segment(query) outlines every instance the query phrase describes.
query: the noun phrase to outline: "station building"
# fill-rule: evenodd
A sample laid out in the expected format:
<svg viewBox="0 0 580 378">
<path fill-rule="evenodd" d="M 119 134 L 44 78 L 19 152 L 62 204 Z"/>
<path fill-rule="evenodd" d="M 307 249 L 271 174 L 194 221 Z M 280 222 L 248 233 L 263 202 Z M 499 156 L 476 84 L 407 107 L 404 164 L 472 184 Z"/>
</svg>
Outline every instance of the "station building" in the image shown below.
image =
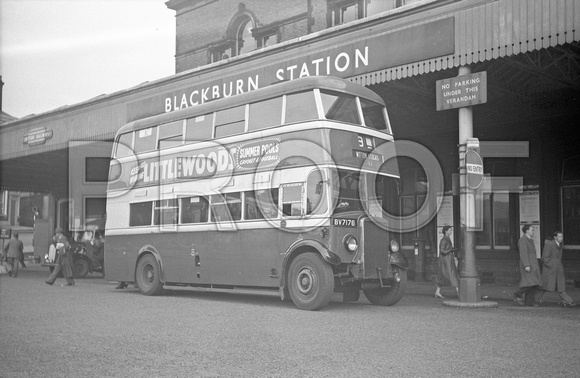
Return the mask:
<svg viewBox="0 0 580 378">
<path fill-rule="evenodd" d="M 485 179 L 477 195 L 482 220 L 475 244 L 478 273 L 482 282 L 515 283 L 519 280 L 517 243 L 524 223 L 534 223 L 538 230 L 536 244 L 540 250 L 544 239 L 557 229 L 563 230 L 565 239 L 563 261 L 569 283 L 580 282 L 580 138 L 575 128 L 580 115 L 580 3 L 573 0 L 314 0 L 293 1 L 271 0 L 168 0 L 165 5 L 176 17 L 175 75 L 44 113 L 6 122 L 0 126 L 1 228 L 19 229 L 29 250 L 40 259 L 56 226 L 72 229 L 104 226 L 107 171 L 112 141 L 117 130 L 129 121 L 247 92 L 284 80 L 313 75 L 335 75 L 371 88 L 385 100 L 396 140 L 414 141 L 430 150 L 442 167 L 444 186 L 441 210 L 428 224 L 400 235 L 403 248 L 411 263 L 410 279 L 431 280 L 436 271 L 437 245 L 443 223 L 460 228 L 458 187 L 455 183 L 459 165 L 458 109 L 439 103 L 452 100 L 459 90 L 471 87 L 471 81 L 456 79 L 446 93 L 439 81 L 458 77 L 460 69 L 485 78 L 486 102 L 473 105 L 473 136 L 479 139 Z M 423 205 L 430 184 L 421 165 L 411 158 L 401 159 L 401 214 L 411 214 Z M 455 232 L 455 245 L 462 242 Z"/>
</svg>

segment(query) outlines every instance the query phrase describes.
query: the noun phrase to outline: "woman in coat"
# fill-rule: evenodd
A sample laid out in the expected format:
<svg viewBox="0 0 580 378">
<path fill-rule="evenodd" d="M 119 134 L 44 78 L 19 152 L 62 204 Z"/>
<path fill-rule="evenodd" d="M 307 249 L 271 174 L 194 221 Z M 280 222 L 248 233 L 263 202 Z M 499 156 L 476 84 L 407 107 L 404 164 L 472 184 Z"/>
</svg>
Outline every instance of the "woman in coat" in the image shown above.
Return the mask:
<svg viewBox="0 0 580 378">
<path fill-rule="evenodd" d="M 544 291 L 557 291 L 562 299 L 562 304 L 566 307 L 574 307 L 573 299 L 565 292 L 565 276 L 563 266 L 561 260 L 562 256 L 563 234 L 561 231 L 555 231 L 552 236 L 552 240 L 546 240 L 542 256 L 543 265 L 542 276 L 542 287 Z"/>
<path fill-rule="evenodd" d="M 441 240 L 439 246 L 439 250 L 440 254 L 438 264 L 437 286 L 435 294 L 435 297 L 440 298 L 444 298 L 440 292 L 442 286 L 454 286 L 458 294 L 459 290 L 459 276 L 456 265 L 455 266 L 454 249 L 450 238 L 451 232 L 451 226 L 446 225 L 443 228 L 442 232 L 444 236 Z"/>
<path fill-rule="evenodd" d="M 536 249 L 534 243 L 533 237 L 535 229 L 532 225 L 527 224 L 522 227 L 523 235 L 518 242 L 518 246 L 520 257 L 519 269 L 521 277 L 519 287 L 514 294 L 514 299 L 519 305 L 533 306 L 537 306 L 535 297 L 536 295 L 537 288 L 542 285 L 542 280 L 539 265 L 537 260 Z"/>
</svg>

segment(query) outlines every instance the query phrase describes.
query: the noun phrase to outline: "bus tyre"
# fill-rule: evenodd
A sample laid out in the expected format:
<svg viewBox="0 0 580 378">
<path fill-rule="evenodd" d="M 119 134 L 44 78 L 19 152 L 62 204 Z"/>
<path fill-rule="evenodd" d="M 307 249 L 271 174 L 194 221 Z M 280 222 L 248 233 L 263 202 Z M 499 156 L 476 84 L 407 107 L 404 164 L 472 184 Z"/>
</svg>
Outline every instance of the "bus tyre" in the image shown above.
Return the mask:
<svg viewBox="0 0 580 378">
<path fill-rule="evenodd" d="M 82 258 L 78 258 L 74 260 L 73 265 L 73 276 L 76 278 L 82 278 L 86 276 L 89 272 L 90 268 L 89 262 L 86 259 Z"/>
<path fill-rule="evenodd" d="M 332 267 L 322 259 L 318 253 L 307 252 L 299 255 L 293 260 L 290 266 L 288 278 L 288 284 L 290 296 L 295 305 L 300 309 L 307 310 L 318 310 L 328 304 L 332 296 L 334 289 L 334 277 Z"/>
<path fill-rule="evenodd" d="M 163 291 L 163 285 L 160 279 L 161 270 L 157 261 L 153 255 L 147 254 L 140 259 L 137 266 L 136 277 L 136 284 L 142 294 L 151 296 L 156 295 L 160 295 Z"/>
<path fill-rule="evenodd" d="M 364 294 L 371 304 L 381 306 L 391 306 L 397 303 L 402 298 L 406 291 L 407 281 L 407 274 L 406 270 L 393 266 L 394 274 L 398 274 L 400 279 L 399 281 L 392 280 L 391 287 L 363 290 Z"/>
</svg>

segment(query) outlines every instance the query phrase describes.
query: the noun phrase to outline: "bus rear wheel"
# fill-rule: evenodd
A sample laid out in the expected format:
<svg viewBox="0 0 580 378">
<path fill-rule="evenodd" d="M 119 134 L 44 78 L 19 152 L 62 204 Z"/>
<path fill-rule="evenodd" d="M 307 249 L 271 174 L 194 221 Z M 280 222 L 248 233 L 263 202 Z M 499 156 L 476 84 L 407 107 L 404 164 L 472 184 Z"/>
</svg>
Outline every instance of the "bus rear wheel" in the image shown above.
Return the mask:
<svg viewBox="0 0 580 378">
<path fill-rule="evenodd" d="M 147 254 L 140 259 L 137 266 L 136 277 L 136 284 L 142 294 L 151 296 L 156 295 L 160 295 L 163 291 L 163 285 L 160 278 L 161 270 L 157 261 L 153 255 Z"/>
<path fill-rule="evenodd" d="M 322 259 L 320 255 L 311 252 L 307 252 L 297 256 L 292 262 L 290 266 L 288 278 L 288 284 L 290 296 L 295 305 L 300 309 L 307 310 L 318 310 L 328 304 L 332 296 L 334 289 L 334 277 L 332 267 Z"/>
<path fill-rule="evenodd" d="M 393 266 L 395 276 L 398 276 L 398 279 L 393 279 L 391 282 L 391 287 L 372 289 L 367 289 L 363 290 L 365 296 L 371 304 L 379 306 L 391 306 L 397 303 L 402 298 L 406 291 L 407 281 L 407 274 L 406 270 Z"/>
</svg>

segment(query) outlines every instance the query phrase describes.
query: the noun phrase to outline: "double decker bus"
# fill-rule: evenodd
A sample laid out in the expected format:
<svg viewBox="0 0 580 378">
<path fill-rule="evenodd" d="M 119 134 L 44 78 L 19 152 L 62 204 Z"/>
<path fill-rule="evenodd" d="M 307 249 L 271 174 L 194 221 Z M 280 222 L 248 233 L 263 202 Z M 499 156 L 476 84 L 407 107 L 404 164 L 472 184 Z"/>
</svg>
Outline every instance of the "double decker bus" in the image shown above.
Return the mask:
<svg viewBox="0 0 580 378">
<path fill-rule="evenodd" d="M 282 299 L 290 298 L 299 309 L 317 310 L 328 304 L 334 292 L 342 292 L 344 301 L 358 301 L 361 289 L 372 305 L 393 305 L 401 299 L 406 289 L 408 264 L 393 233 L 388 231 L 387 213 L 398 207 L 398 171 L 379 147 L 394 143 L 384 101 L 371 90 L 339 78 L 316 76 L 276 84 L 250 92 L 131 122 L 119 130 L 114 143 L 107 194 L 107 207 L 105 268 L 109 280 L 135 284 L 144 295 L 159 295 L 166 289 L 196 287 L 205 290 L 259 290 L 279 292 Z"/>
</svg>

